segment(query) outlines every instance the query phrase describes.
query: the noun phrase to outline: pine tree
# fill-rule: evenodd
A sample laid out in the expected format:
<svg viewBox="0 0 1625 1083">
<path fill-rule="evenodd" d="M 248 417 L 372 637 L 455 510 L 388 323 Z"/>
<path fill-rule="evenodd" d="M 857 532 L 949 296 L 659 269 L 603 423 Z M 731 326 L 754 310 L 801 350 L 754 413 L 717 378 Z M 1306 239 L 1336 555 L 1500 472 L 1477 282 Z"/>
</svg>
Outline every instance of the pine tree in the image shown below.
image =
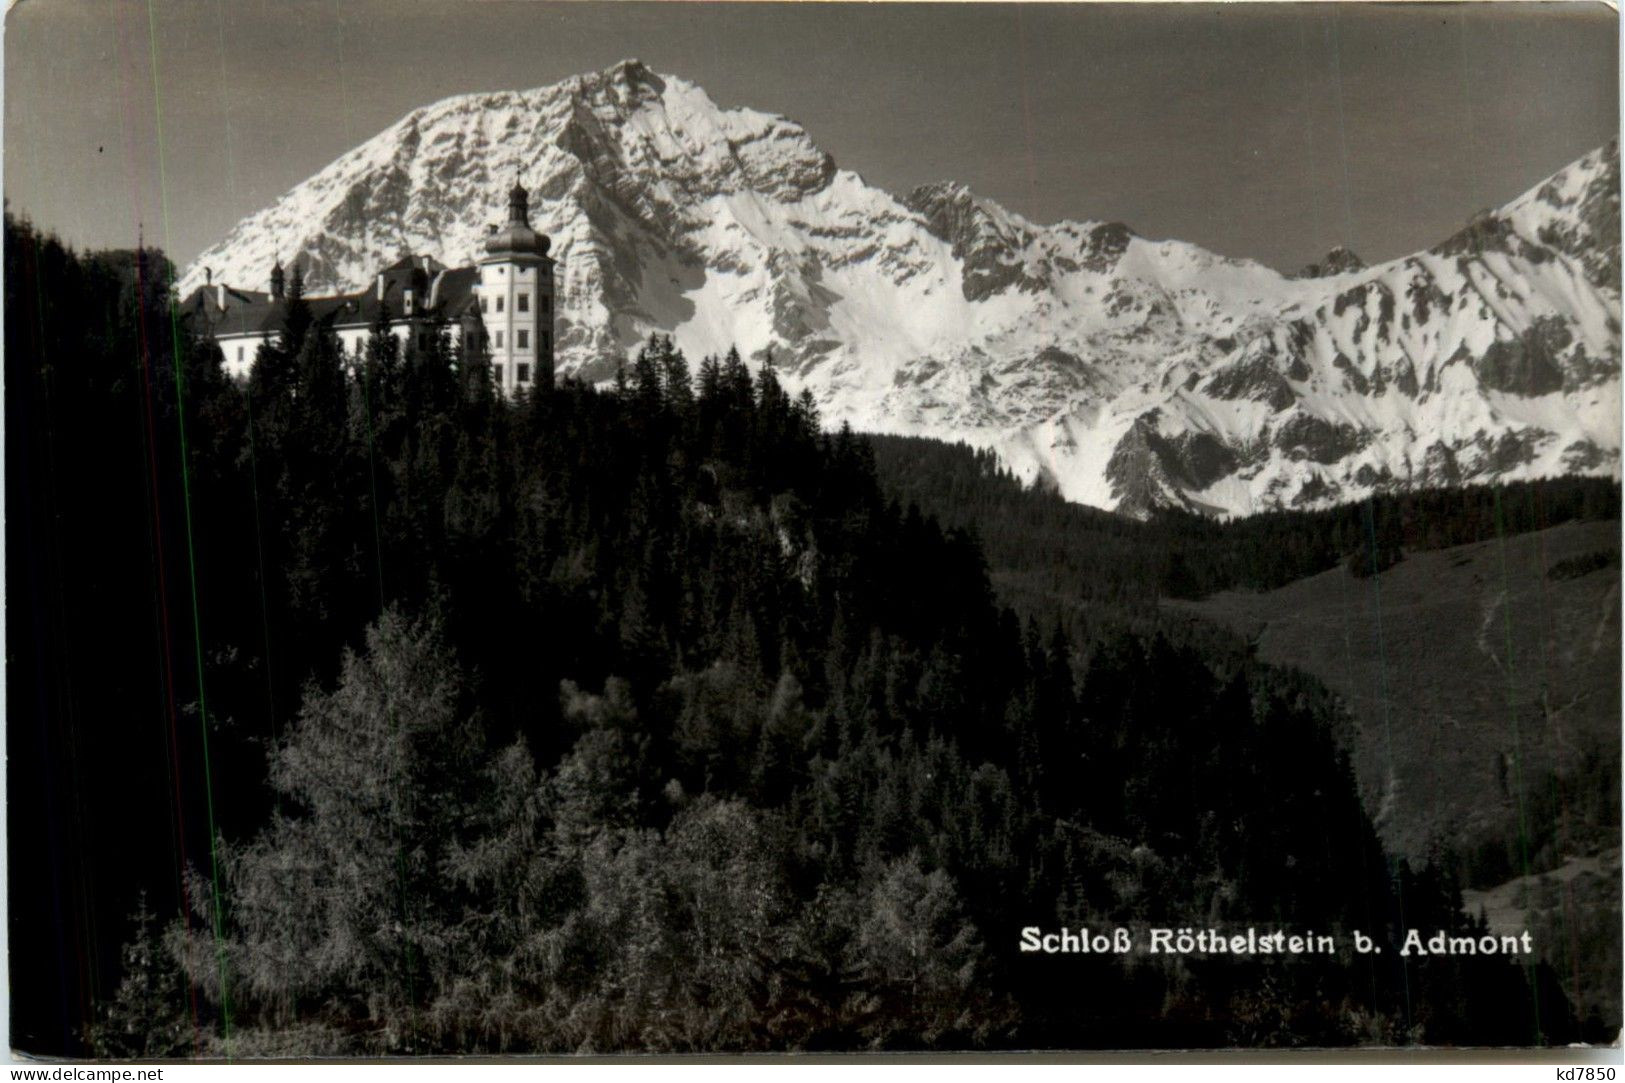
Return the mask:
<svg viewBox="0 0 1625 1083">
<path fill-rule="evenodd" d="M 303 270 L 299 261 L 295 261 L 290 283 L 285 299 L 280 347 L 284 354 L 290 358 L 299 357 L 306 336 L 314 321 L 314 316 L 305 295 Z"/>
<path fill-rule="evenodd" d="M 631 377 L 631 393 L 635 419 L 652 432 L 664 406 L 663 371 L 665 357 L 671 349 L 669 340 L 657 335 L 651 335 L 649 341 L 640 349 L 633 366 Z"/>
<path fill-rule="evenodd" d="M 365 652 L 346 654 L 338 686 L 329 694 L 311 689 L 296 724 L 273 754 L 270 777 L 285 806 L 258 840 L 227 853 L 223 869 L 230 903 L 227 947 L 235 1007 L 246 1019 L 288 1022 L 304 1006 L 326 1003 L 391 1026 L 387 1044 L 411 1050 L 414 1014 L 470 962 L 462 953 L 454 886 L 444 878 L 457 835 L 476 804 L 483 754 L 479 730 L 462 706 L 462 678 L 434 626 L 389 611 L 368 631 Z M 212 961 L 214 950 L 205 944 L 199 956 Z"/>
<path fill-rule="evenodd" d="M 997 1030 L 1008 1009 L 987 994 L 984 950 L 974 926 L 965 917 L 951 878 L 941 870 L 925 871 L 915 853 L 891 862 L 869 894 L 848 952 L 848 961 L 863 977 L 850 1009 L 859 1015 L 861 1037 L 874 1048 L 945 1047 L 972 1045 L 981 1037 Z"/>
<path fill-rule="evenodd" d="M 668 335 L 661 354 L 662 382 L 669 409 L 679 419 L 687 419 L 694 405 L 694 393 L 687 361 L 682 351 L 676 348 Z"/>
<path fill-rule="evenodd" d="M 197 1035 L 192 1018 L 191 995 L 183 969 L 167 945 L 161 927 L 142 892 L 132 919 L 135 925 L 135 935 L 122 952 L 122 975 L 116 994 L 106 1008 L 104 1016 L 93 1029 L 91 1043 L 98 1059 L 166 1059 L 186 1056 L 194 1052 Z"/>
</svg>

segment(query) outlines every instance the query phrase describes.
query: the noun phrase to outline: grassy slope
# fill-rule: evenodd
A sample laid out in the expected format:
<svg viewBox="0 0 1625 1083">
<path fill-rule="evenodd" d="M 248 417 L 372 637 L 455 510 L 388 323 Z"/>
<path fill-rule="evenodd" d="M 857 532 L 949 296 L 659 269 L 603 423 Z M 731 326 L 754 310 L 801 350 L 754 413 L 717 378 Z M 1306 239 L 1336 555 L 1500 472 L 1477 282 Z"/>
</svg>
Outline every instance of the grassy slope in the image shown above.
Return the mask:
<svg viewBox="0 0 1625 1083">
<path fill-rule="evenodd" d="M 1620 714 L 1620 572 L 1617 562 L 1575 578 L 1550 578 L 1548 568 L 1565 559 L 1619 548 L 1618 522 L 1572 523 L 1512 538 L 1412 555 L 1379 576 L 1359 579 L 1338 568 L 1265 593 L 1224 592 L 1196 602 L 1164 601 L 1169 610 L 1201 615 L 1249 635 L 1263 660 L 1307 670 L 1346 700 L 1355 719 L 1354 762 L 1385 842 L 1401 854 L 1425 856 L 1433 844 L 1444 843 L 1459 851 L 1489 836 L 1515 836 L 1518 830 L 1520 778 L 1533 815 L 1539 782 L 1552 770 L 1571 775 L 1586 750 L 1606 746 L 1618 754 Z M 1570 824 L 1570 844 L 1588 846 L 1585 824 Z M 1548 866 L 1559 856 L 1530 853 L 1529 861 Z"/>
<path fill-rule="evenodd" d="M 1224 592 L 1196 602 L 1164 601 L 1165 611 L 1209 618 L 1249 636 L 1262 660 L 1306 670 L 1344 698 L 1354 719 L 1348 742 L 1363 796 L 1389 848 L 1418 858 L 1455 854 L 1467 876 L 1489 881 L 1465 897 L 1471 912 L 1482 907 L 1496 932 L 1531 931 L 1578 1003 L 1611 1019 L 1619 1017 L 1620 901 L 1618 804 L 1621 703 L 1620 524 L 1605 521 L 1571 523 L 1506 539 L 1414 554 L 1379 576 L 1359 580 L 1340 567 L 1265 593 Z M 1570 578 L 1548 574 L 1559 562 L 1598 553 L 1613 555 L 1607 565 Z M 1499 877 L 1472 854 L 1502 849 L 1508 864 Z"/>
</svg>

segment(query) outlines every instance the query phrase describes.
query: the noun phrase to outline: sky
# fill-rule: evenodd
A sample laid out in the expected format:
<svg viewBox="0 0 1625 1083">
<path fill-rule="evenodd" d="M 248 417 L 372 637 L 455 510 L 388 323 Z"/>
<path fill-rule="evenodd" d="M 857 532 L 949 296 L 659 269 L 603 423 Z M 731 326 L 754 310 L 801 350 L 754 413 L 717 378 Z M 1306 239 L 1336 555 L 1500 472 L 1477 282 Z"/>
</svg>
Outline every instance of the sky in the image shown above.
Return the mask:
<svg viewBox="0 0 1625 1083">
<path fill-rule="evenodd" d="M 1344 243 L 1371 263 L 1427 247 L 1454 232 L 1476 211 L 1503 203 L 1619 132 L 1618 17 L 1603 4 L 1300 5 L 471 2 L 467 0 L 17 0 L 6 15 L 4 45 L 4 189 L 8 207 L 81 247 L 132 246 L 141 231 L 182 264 L 289 189 L 411 110 L 457 93 L 542 86 L 631 57 L 702 85 L 721 106 L 748 106 L 794 118 L 839 165 L 900 196 L 918 184 L 953 179 L 1035 221 L 1120 220 L 1149 238 L 1176 238 L 1292 271 Z"/>
</svg>

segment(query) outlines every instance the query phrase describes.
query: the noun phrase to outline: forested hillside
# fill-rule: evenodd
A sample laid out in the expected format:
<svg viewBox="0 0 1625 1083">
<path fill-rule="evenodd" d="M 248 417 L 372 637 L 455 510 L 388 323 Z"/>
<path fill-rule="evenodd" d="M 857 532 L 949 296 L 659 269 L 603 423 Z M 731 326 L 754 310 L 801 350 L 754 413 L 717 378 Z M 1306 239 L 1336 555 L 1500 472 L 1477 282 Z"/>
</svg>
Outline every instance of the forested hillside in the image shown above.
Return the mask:
<svg viewBox="0 0 1625 1083">
<path fill-rule="evenodd" d="M 1502 486 L 1403 493 L 1326 511 L 1271 514 L 1228 523 L 1167 514 L 1142 523 L 1102 514 L 1020 486 L 984 452 L 934 441 L 873 437 L 883 488 L 979 535 L 999 593 L 1039 620 L 1060 620 L 1084 650 L 1117 628 L 1151 629 L 1196 646 L 1211 657 L 1249 656 L 1302 671 L 1333 693 L 1348 723 L 1336 731 L 1385 847 L 1393 854 L 1436 863 L 1461 882 L 1497 931 L 1536 929 L 1540 956 L 1552 962 L 1571 1000 L 1596 1023 L 1619 1016 L 1618 862 L 1619 846 L 1619 487 L 1602 479 L 1556 479 Z"/>
<path fill-rule="evenodd" d="M 664 339 L 652 340 L 607 392 L 574 382 L 510 403 L 494 396 L 485 358 L 436 338 L 421 352 L 380 333 L 353 371 L 292 289 L 285 334 L 239 386 L 221 376 L 219 349 L 173 317 L 161 252 L 76 255 L 30 227 L 7 220 L 8 699 L 12 970 L 15 1043 L 32 1052 L 181 1057 L 469 1052 L 1036 1048 L 1555 1042 L 1582 1036 L 1550 974 L 1493 957 L 1045 955 L 1018 952 L 1023 926 L 1278 928 L 1399 940 L 1404 928 L 1473 930 L 1450 877 L 1385 855 L 1334 740 L 1335 705 L 1312 680 L 1150 633 L 1119 631 L 1084 644 L 1051 621 L 1026 623 L 997 599 L 981 542 L 885 495 L 872 445 L 847 431 L 823 432 L 814 408 L 732 354 L 691 364 Z"/>
<path fill-rule="evenodd" d="M 1070 503 L 1051 491 L 1025 486 L 1000 466 L 994 453 L 931 439 L 870 435 L 883 488 L 897 500 L 918 505 L 947 525 L 975 533 L 1001 594 L 1026 613 L 1070 622 L 1093 613 L 1150 618 L 1163 598 L 1195 599 L 1223 590 L 1269 590 L 1342 564 L 1363 577 L 1403 559 L 1403 554 L 1508 537 L 1574 520 L 1618 519 L 1620 508 L 1620 483 L 1601 478 L 1557 478 L 1500 485 L 1406 491 L 1321 510 L 1266 513 L 1226 522 L 1174 511 L 1161 511 L 1143 522 Z"/>
</svg>

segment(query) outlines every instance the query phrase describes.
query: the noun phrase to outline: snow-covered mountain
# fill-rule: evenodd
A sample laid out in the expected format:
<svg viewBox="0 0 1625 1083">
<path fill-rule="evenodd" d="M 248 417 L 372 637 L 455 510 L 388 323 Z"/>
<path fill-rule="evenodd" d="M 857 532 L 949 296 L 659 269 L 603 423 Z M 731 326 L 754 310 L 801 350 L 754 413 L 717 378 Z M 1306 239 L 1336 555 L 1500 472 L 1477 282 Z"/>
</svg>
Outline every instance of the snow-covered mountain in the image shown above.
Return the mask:
<svg viewBox="0 0 1625 1083">
<path fill-rule="evenodd" d="M 1385 487 L 1620 471 L 1620 181 L 1617 143 L 1597 150 L 1432 249 L 1370 268 L 1341 248 L 1293 277 L 1180 242 L 1146 240 L 1118 222 L 1031 223 L 956 184 L 925 185 L 899 199 L 839 167 L 791 120 L 746 109 L 722 110 L 696 85 L 629 61 L 543 89 L 455 97 L 413 112 L 245 221 L 185 271 L 183 294 L 205 277 L 261 289 L 276 255 L 298 254 L 312 290 L 362 288 L 378 267 L 409 251 L 456 265 L 472 262 L 516 175 L 532 189 L 533 221 L 553 237 L 563 292 L 557 336 L 561 373 L 602 380 L 653 330 L 671 331 L 691 358 L 730 347 L 771 362 L 790 389 L 811 388 L 827 420 L 864 430 L 931 435 L 996 448 L 1011 467 L 1081 502 L 1136 514 L 1163 503 L 1226 514 L 1345 501 Z"/>
</svg>

